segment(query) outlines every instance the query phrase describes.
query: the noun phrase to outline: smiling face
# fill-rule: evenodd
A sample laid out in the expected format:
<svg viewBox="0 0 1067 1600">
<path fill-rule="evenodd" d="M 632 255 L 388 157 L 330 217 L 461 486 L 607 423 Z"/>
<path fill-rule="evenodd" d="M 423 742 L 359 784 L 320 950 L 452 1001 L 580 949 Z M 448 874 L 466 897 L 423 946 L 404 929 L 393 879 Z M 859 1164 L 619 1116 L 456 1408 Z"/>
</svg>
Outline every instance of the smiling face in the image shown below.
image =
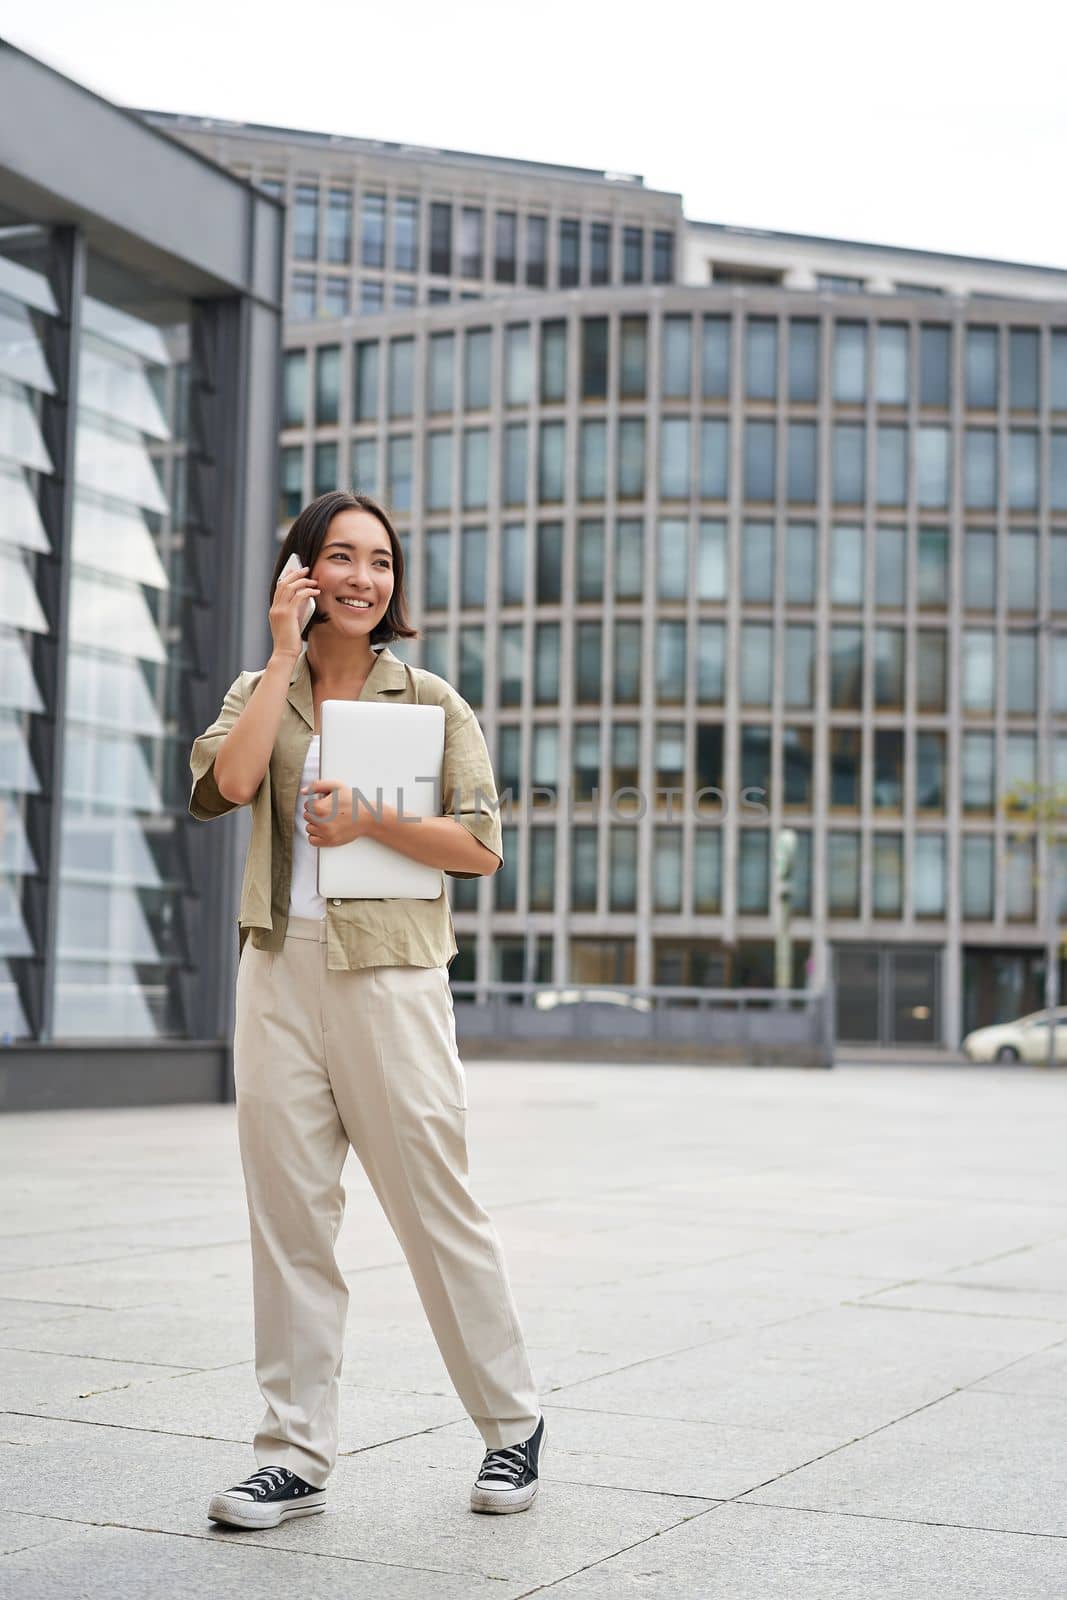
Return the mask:
<svg viewBox="0 0 1067 1600">
<path fill-rule="evenodd" d="M 319 556 L 310 574 L 320 588 L 316 607 L 332 626 L 347 634 L 370 635 L 382 620 L 394 590 L 394 566 L 389 535 L 377 517 L 363 510 L 347 508 L 337 513 L 330 522 Z"/>
</svg>

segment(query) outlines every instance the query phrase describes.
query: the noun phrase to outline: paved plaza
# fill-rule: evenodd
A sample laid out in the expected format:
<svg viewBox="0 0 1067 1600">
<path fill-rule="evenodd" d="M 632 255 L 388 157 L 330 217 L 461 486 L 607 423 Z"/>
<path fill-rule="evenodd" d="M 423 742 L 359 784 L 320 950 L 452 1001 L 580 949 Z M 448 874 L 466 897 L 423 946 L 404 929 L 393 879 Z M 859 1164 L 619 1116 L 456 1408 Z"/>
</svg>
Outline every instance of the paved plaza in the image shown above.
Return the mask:
<svg viewBox="0 0 1067 1600">
<path fill-rule="evenodd" d="M 498 1224 L 545 1409 L 549 1443 L 539 1498 L 526 1514 L 476 1517 L 467 1500 L 484 1446 L 450 1386 L 403 1259 L 354 1157 L 346 1170 L 348 1213 L 337 1252 L 352 1289 L 342 1388 L 341 1454 L 324 1513 L 257 1534 L 220 1529 L 205 1519 L 207 1499 L 254 1468 L 249 1442 L 262 1410 L 253 1370 L 249 1247 L 233 1110 L 226 1105 L 0 1116 L 0 1595 L 26 1600 L 280 1596 L 287 1600 L 510 1600 L 543 1593 L 555 1600 L 839 1600 L 1033 1600 L 1067 1594 L 1067 1073 L 900 1064 L 815 1070 L 495 1063 L 467 1064 L 472 1187 Z"/>
</svg>

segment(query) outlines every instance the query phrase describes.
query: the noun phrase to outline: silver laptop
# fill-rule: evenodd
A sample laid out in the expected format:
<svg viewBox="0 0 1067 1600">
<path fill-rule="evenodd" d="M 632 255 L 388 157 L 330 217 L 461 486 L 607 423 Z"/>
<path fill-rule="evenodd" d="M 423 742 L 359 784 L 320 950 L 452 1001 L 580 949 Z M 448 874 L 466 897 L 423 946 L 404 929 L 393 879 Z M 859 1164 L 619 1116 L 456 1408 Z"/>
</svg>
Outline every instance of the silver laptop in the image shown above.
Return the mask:
<svg viewBox="0 0 1067 1600">
<path fill-rule="evenodd" d="M 362 795 L 371 807 L 386 804 L 410 818 L 441 815 L 445 716 L 444 707 L 343 700 L 326 700 L 321 704 L 320 778 L 339 780 Z M 363 836 L 347 844 L 318 850 L 317 890 L 324 897 L 384 899 L 437 899 L 444 890 L 442 869 L 422 864 L 375 840 Z M 415 831 L 420 824 L 413 820 L 403 824 Z"/>
</svg>

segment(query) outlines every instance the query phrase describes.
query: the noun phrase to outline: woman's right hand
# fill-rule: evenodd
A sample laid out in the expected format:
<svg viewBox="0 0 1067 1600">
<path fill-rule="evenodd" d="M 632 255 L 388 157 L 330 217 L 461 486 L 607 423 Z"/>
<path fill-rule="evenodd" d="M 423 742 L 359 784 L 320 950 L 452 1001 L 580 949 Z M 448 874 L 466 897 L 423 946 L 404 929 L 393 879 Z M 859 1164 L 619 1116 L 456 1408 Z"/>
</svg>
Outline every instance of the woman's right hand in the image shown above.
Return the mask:
<svg viewBox="0 0 1067 1600">
<path fill-rule="evenodd" d="M 319 595 L 319 587 L 308 575 L 309 568 L 301 567 L 284 575 L 279 579 L 268 615 L 275 654 L 299 657 L 302 645 L 300 620 L 309 597 Z"/>
</svg>

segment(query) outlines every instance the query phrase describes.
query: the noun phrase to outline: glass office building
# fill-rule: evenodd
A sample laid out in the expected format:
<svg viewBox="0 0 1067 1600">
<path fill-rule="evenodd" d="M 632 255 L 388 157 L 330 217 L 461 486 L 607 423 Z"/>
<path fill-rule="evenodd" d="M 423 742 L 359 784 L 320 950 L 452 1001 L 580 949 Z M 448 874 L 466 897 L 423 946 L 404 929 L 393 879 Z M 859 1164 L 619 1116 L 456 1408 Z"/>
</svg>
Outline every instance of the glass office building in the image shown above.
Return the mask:
<svg viewBox="0 0 1067 1600">
<path fill-rule="evenodd" d="M 231 579 L 270 569 L 260 532 L 274 493 L 282 212 L 271 200 L 19 52 L 0 50 L 0 95 L 11 112 L 0 171 L 0 805 L 3 864 L 0 944 L 0 1096 L 7 1107 L 110 1098 L 123 1075 L 143 1074 L 145 1096 L 217 1093 L 226 1018 L 229 929 L 215 891 L 232 879 L 235 841 L 200 841 L 187 814 L 189 744 L 215 710 L 218 680 L 261 633 L 261 618 L 246 622 Z M 43 125 L 64 127 L 63 146 L 39 137 Z M 229 595 L 215 587 L 218 574 L 231 577 Z M 97 150 L 88 169 L 77 152 Z"/>
<path fill-rule="evenodd" d="M 836 983 L 838 1038 L 884 1044 L 955 1044 L 967 1028 L 1039 1006 L 1053 917 L 1067 915 L 1067 843 L 1060 842 L 1058 905 L 1052 905 L 1052 846 L 1005 805 L 1013 783 L 1067 781 L 1067 272 L 687 223 L 678 197 L 646 190 L 638 178 L 178 118 L 158 121 L 288 203 L 280 529 L 313 494 L 348 484 L 384 498 L 403 531 L 419 639 L 396 651 L 450 679 L 479 714 L 506 797 L 504 868 L 490 880 L 448 881 L 461 945 L 456 978 L 711 985 L 773 982 L 773 841 L 785 825 L 797 832 L 795 982 Z"/>
</svg>

